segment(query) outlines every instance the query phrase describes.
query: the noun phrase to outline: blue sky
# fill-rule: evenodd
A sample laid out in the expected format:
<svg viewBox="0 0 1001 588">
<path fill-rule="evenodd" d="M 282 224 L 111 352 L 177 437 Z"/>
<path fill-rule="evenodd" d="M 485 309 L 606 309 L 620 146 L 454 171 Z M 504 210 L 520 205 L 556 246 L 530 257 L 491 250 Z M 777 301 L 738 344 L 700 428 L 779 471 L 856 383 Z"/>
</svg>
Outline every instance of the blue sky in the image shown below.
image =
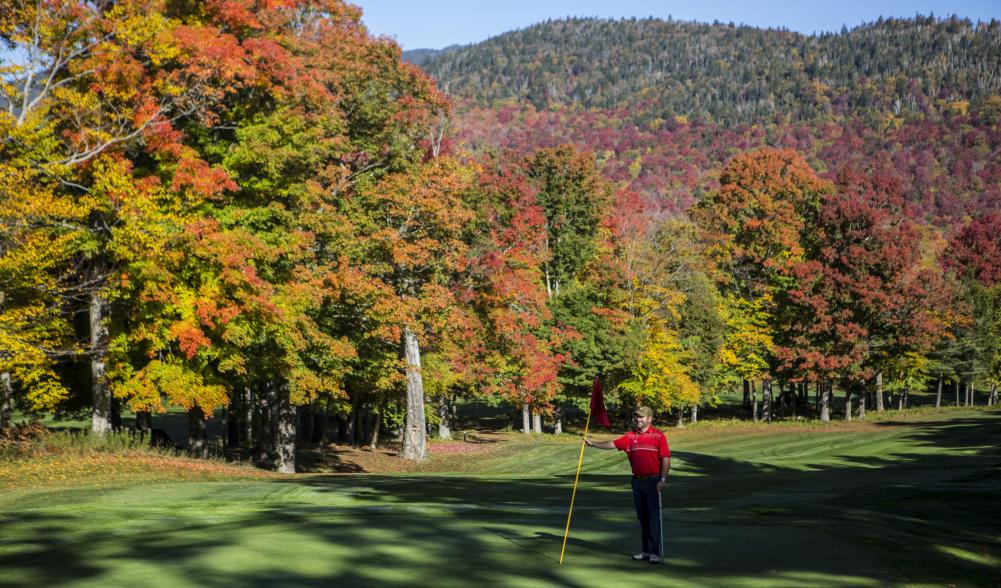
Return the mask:
<svg viewBox="0 0 1001 588">
<path fill-rule="evenodd" d="M 783 27 L 805 33 L 840 30 L 843 24 L 849 27 L 875 20 L 880 16 L 913 16 L 917 13 L 942 17 L 953 13 L 974 20 L 1001 19 L 1001 0 L 909 1 L 843 0 L 824 2 L 807 2 L 698 0 L 694 1 L 618 0 L 517 0 L 487 1 L 465 0 L 349 0 L 364 10 L 363 20 L 373 34 L 393 36 L 404 49 L 439 48 L 454 44 L 467 44 L 542 21 L 570 16 L 625 17 L 672 17 L 681 20 L 736 22 L 759 27 Z"/>
</svg>

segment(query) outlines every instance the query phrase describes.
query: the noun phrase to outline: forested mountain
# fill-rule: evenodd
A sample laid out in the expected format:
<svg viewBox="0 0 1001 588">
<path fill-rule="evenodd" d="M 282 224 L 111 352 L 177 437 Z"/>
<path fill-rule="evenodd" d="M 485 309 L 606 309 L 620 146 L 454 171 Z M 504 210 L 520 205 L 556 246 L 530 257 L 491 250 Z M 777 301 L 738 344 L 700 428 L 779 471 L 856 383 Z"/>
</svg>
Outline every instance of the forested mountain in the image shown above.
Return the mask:
<svg viewBox="0 0 1001 588">
<path fill-rule="evenodd" d="M 792 148 L 806 155 L 814 167 L 831 176 L 846 168 L 876 170 L 894 177 L 918 216 L 944 226 L 1001 206 L 1001 96 L 1001 22 L 974 23 L 954 17 L 943 20 L 928 17 L 885 19 L 836 34 L 813 36 L 727 24 L 706 24 L 650 19 L 619 20 L 573 19 L 548 22 L 493 38 L 480 44 L 434 52 L 408 53 L 408 57 L 431 73 L 457 104 L 455 139 L 475 151 L 496 148 L 523 150 L 569 143 L 595 153 L 602 173 L 645 196 L 656 211 L 682 211 L 714 188 L 723 164 L 738 153 L 761 146 Z"/>
<path fill-rule="evenodd" d="M 489 39 L 478 44 L 437 53 L 411 52 L 408 56 L 435 77 L 446 92 L 487 105 L 510 99 L 529 101 L 535 107 L 572 106 L 596 109 L 638 104 L 642 117 L 695 116 L 726 124 L 758 122 L 778 116 L 782 120 L 806 120 L 829 115 L 873 111 L 898 115 L 924 111 L 959 101 L 969 101 L 998 92 L 1001 84 L 1001 22 L 975 23 L 954 17 L 939 21 L 932 16 L 912 19 L 887 19 L 835 34 L 805 35 L 785 30 L 763 29 L 719 23 L 709 24 L 653 19 L 604 20 L 576 19 L 550 21 Z"/>
</svg>

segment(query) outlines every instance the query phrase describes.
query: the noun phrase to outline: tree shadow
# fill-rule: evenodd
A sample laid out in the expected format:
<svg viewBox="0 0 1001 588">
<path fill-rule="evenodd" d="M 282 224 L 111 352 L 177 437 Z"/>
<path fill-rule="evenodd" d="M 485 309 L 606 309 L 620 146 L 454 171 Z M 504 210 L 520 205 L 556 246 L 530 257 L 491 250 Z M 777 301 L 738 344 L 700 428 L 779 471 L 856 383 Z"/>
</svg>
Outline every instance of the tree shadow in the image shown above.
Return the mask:
<svg viewBox="0 0 1001 588">
<path fill-rule="evenodd" d="M 880 585 L 922 583 L 997 585 L 1001 580 L 996 563 L 1001 551 L 1001 527 L 997 513 L 1001 503 L 1001 430 L 998 415 L 909 425 L 893 453 L 866 454 L 863 447 L 827 459 L 751 460 L 692 452 L 674 452 L 680 464 L 663 497 L 667 559 L 664 566 L 637 565 L 628 558 L 638 540 L 627 475 L 582 474 L 564 566 L 558 565 L 573 476 L 367 475 L 314 475 L 236 486 L 232 496 L 206 485 L 200 501 L 167 503 L 161 513 L 100 504 L 111 512 L 103 525 L 94 522 L 95 514 L 59 505 L 18 510 L 16 501 L 0 512 L 0 569 L 9 585 L 116 584 L 140 572 L 187 580 L 205 586 L 472 586 L 583 586 L 672 581 L 717 585 L 753 582 L 787 585 Z"/>
</svg>

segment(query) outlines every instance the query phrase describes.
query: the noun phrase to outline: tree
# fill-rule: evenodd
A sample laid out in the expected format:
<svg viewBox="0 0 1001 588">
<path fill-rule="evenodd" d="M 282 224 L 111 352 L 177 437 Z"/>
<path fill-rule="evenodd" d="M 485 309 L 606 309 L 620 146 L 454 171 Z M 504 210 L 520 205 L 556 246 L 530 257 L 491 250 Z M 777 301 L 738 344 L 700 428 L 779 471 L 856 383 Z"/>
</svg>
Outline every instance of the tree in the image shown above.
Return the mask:
<svg viewBox="0 0 1001 588">
<path fill-rule="evenodd" d="M 433 343 L 433 334 L 442 329 L 453 299 L 449 286 L 454 272 L 465 257 L 465 246 L 459 235 L 471 217 L 462 201 L 469 188 L 470 176 L 457 161 L 442 156 L 415 170 L 392 174 L 360 191 L 358 203 L 361 213 L 354 239 L 362 245 L 358 262 L 379 290 L 379 299 L 372 309 L 373 316 L 403 345 L 407 383 L 407 415 L 402 456 L 406 459 L 421 460 L 427 457 L 425 433 L 424 394 L 420 360 L 420 339 L 428 336 Z"/>
<path fill-rule="evenodd" d="M 839 175 L 838 190 L 826 197 L 804 258 L 785 269 L 794 286 L 780 292 L 778 300 L 784 315 L 782 334 L 776 353 L 783 369 L 801 373 L 813 373 L 827 379 L 860 382 L 882 370 L 886 361 L 898 362 L 927 354 L 951 322 L 947 294 L 935 267 L 922 267 L 920 234 L 908 215 L 904 202 L 891 179 L 878 175 L 870 177 L 847 172 Z"/>
<path fill-rule="evenodd" d="M 562 349 L 574 335 L 557 321 L 549 303 L 551 287 L 547 287 L 544 268 L 552 253 L 548 248 L 545 211 L 538 201 L 538 194 L 518 160 L 498 159 L 486 161 L 479 175 L 475 198 L 476 220 L 473 230 L 468 276 L 469 282 L 462 297 L 469 301 L 470 325 L 479 334 L 471 339 L 481 342 L 476 355 L 483 371 L 475 378 L 482 382 L 487 395 L 498 396 L 522 407 L 524 433 L 530 433 L 532 426 L 529 420 L 533 405 L 536 411 L 549 409 L 558 392 L 558 373 L 569 357 Z"/>
<path fill-rule="evenodd" d="M 757 360 L 763 360 L 771 366 L 778 356 L 781 362 L 781 348 L 772 348 L 766 343 L 770 339 L 777 342 L 778 336 L 787 332 L 790 323 L 801 319 L 790 314 L 778 300 L 795 284 L 790 270 L 803 262 L 810 231 L 817 220 L 824 195 L 831 191 L 831 184 L 819 178 L 802 157 L 794 151 L 764 148 L 736 157 L 725 166 L 720 177 L 720 189 L 699 203 L 692 214 L 707 244 L 707 255 L 718 270 L 718 280 L 725 296 L 732 300 L 731 309 L 754 312 L 746 321 L 731 312 L 731 320 L 735 327 L 755 327 L 741 338 L 752 336 L 754 347 L 742 349 L 748 359 L 755 359 L 754 364 L 742 370 L 748 374 L 759 373 L 767 377 L 763 388 L 770 415 L 770 370 L 761 373 Z M 733 340 L 727 354 L 729 360 L 739 356 L 736 351 L 744 346 Z M 793 377 L 804 378 L 809 369 L 792 370 Z M 762 323 L 767 327 L 767 334 L 756 331 Z M 776 354 L 761 358 L 760 352 L 772 352 Z"/>
</svg>

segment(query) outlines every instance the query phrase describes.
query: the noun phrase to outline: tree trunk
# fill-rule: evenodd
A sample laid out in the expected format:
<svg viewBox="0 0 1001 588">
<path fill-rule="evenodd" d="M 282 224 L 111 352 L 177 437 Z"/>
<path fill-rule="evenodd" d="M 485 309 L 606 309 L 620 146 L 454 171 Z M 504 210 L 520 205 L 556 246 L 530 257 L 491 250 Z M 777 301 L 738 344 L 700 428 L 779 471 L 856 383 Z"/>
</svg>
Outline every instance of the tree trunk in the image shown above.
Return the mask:
<svg viewBox="0 0 1001 588">
<path fill-rule="evenodd" d="M 247 385 L 244 389 L 243 398 L 244 403 L 243 407 L 242 416 L 243 424 L 241 444 L 244 447 L 251 447 L 253 440 L 254 406 L 254 395 L 251 387 Z"/>
<path fill-rule="evenodd" d="M 859 398 L 859 411 L 858 416 L 860 420 L 864 420 L 866 416 L 867 393 L 866 388 L 866 382 L 864 381 L 860 383 Z"/>
<path fill-rule="evenodd" d="M 955 404 L 958 408 L 960 405 L 960 381 L 958 378 L 954 380 L 955 396 Z"/>
<path fill-rule="evenodd" d="M 295 473 L 296 409 L 291 402 L 289 386 L 287 382 L 283 381 L 277 386 L 275 420 L 275 448 L 274 469 L 281 473 Z"/>
<path fill-rule="evenodd" d="M 362 404 L 357 412 L 356 419 L 355 432 L 356 440 L 355 445 L 360 446 L 365 444 L 369 438 L 370 404 L 366 402 Z M 425 437 L 429 434 L 425 429 Z"/>
<path fill-rule="evenodd" d="M 554 435 L 558 436 L 562 434 L 563 430 L 563 412 L 561 408 L 557 406 L 554 410 Z"/>
<path fill-rule="evenodd" d="M 757 393 L 756 384 L 752 379 L 751 384 L 751 391 L 752 413 L 753 421 L 758 423 L 758 408 Z"/>
<path fill-rule="evenodd" d="M 850 383 L 846 386 L 845 397 L 845 421 L 852 421 L 852 388 Z"/>
<path fill-rule="evenodd" d="M 403 443 L 402 455 L 404 459 L 419 461 L 428 458 L 425 430 L 426 426 L 424 407 L 424 394 L 419 346 L 417 336 L 409 327 L 405 327 L 403 335 L 406 364 L 407 391 L 406 420 Z"/>
<path fill-rule="evenodd" d="M 542 434 L 542 424 L 541 413 L 536 410 L 532 410 L 532 422 L 533 430 L 535 434 Z"/>
<path fill-rule="evenodd" d="M 530 410 L 529 406 L 526 401 L 522 406 L 522 417 L 523 433 L 527 435 L 531 434 Z"/>
<path fill-rule="evenodd" d="M 273 387 L 270 383 L 264 383 L 258 393 L 257 419 L 258 425 L 255 439 L 257 447 L 257 462 L 262 465 L 271 462 L 275 438 L 275 425 L 274 421 L 275 413 L 274 407 L 275 401 Z"/>
<path fill-rule="evenodd" d="M 678 411 L 678 420 L 676 426 L 679 428 L 684 428 L 685 424 L 684 419 L 684 408 L 680 408 Z"/>
<path fill-rule="evenodd" d="M 0 373 L 0 433 L 9 429 L 12 425 L 13 401 L 13 392 L 11 378 L 8 372 Z"/>
<path fill-rule="evenodd" d="M 327 430 L 329 409 L 325 402 L 323 407 L 315 411 L 314 418 L 312 443 L 323 445 L 327 445 Z M 381 415 L 381 409 L 378 416 Z"/>
<path fill-rule="evenodd" d="M 697 423 L 698 419 L 698 405 L 696 404 L 692 406 L 691 410 L 692 422 L 693 424 Z"/>
<path fill-rule="evenodd" d="M 975 385 L 973 381 L 970 381 L 967 386 L 967 399 L 966 406 L 970 407 L 974 405 Z"/>
<path fill-rule="evenodd" d="M 369 446 L 373 450 L 377 448 L 382 426 L 382 417 L 384 410 L 384 402 L 380 402 L 377 406 L 377 408 L 374 412 L 375 419 L 373 424 L 371 440 Z"/>
<path fill-rule="evenodd" d="M 450 439 L 452 438 L 449 420 L 450 420 L 450 412 L 448 402 L 446 398 L 442 398 L 438 408 L 439 423 L 438 428 L 438 439 Z"/>
<path fill-rule="evenodd" d="M 745 409 L 750 409 L 750 383 L 747 379 L 743 379 L 743 405 Z"/>
<path fill-rule="evenodd" d="M 881 371 L 876 374 L 875 389 L 875 398 L 876 410 L 880 413 L 884 411 L 883 384 L 882 372 Z"/>
<path fill-rule="evenodd" d="M 107 348 L 109 334 L 106 316 L 107 303 L 96 291 L 91 297 L 89 309 L 90 339 L 90 358 L 92 381 L 92 432 L 102 435 L 112 431 L 111 410 L 111 394 L 105 376 L 105 355 Z"/>
<path fill-rule="evenodd" d="M 196 405 L 187 411 L 188 419 L 187 449 L 190 456 L 204 459 L 208 457 L 207 431 L 205 415 L 201 407 Z"/>
<path fill-rule="evenodd" d="M 937 384 L 936 405 L 935 403 L 936 408 L 940 408 L 941 404 L 943 384 L 943 375 L 940 373 Z"/>
<path fill-rule="evenodd" d="M 992 407 L 996 405 L 998 400 L 997 395 L 998 397 L 997 390 L 997 383 L 992 383 L 991 386 L 990 394 L 989 398 L 988 405 Z"/>
<path fill-rule="evenodd" d="M 763 417 L 766 422 L 771 422 L 772 418 L 772 403 L 771 380 L 767 379 L 762 381 L 762 385 Z"/>
<path fill-rule="evenodd" d="M 832 383 L 828 380 L 823 382 L 821 387 L 820 408 L 820 420 L 823 422 L 830 422 L 830 398 Z"/>
<path fill-rule="evenodd" d="M 136 427 L 136 431 L 148 436 L 151 434 L 152 426 L 152 414 L 148 411 L 137 411 L 135 417 Z"/>
</svg>

